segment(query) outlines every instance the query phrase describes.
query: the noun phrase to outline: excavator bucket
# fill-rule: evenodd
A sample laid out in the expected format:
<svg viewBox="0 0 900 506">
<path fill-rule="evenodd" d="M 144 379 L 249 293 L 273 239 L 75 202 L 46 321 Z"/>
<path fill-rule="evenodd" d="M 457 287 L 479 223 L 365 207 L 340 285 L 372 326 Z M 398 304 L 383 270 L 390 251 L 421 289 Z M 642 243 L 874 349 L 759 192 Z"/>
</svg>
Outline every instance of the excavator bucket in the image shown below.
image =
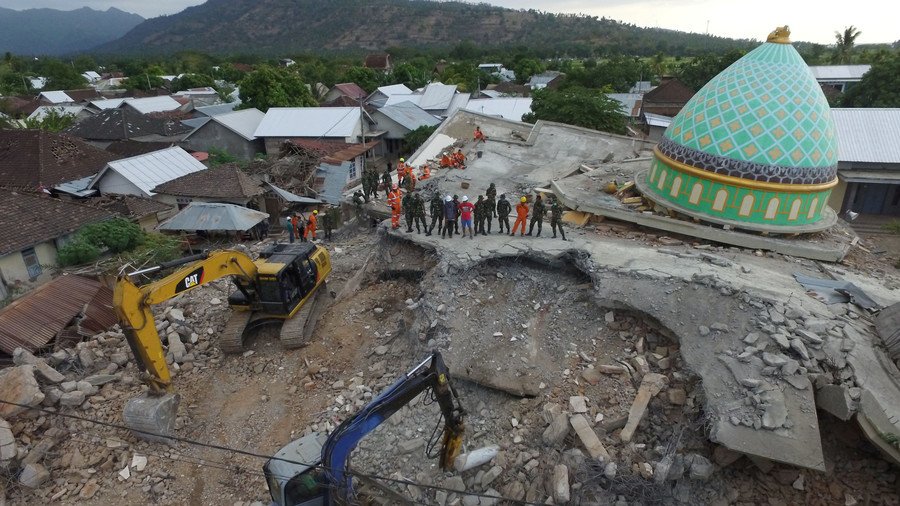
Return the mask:
<svg viewBox="0 0 900 506">
<path fill-rule="evenodd" d="M 126 426 L 133 431 L 138 438 L 153 442 L 174 443 L 170 438 L 174 433 L 177 409 L 180 401 L 180 395 L 171 393 L 160 396 L 149 395 L 145 393 L 138 397 L 130 399 L 126 404 L 123 414 L 123 419 Z"/>
</svg>

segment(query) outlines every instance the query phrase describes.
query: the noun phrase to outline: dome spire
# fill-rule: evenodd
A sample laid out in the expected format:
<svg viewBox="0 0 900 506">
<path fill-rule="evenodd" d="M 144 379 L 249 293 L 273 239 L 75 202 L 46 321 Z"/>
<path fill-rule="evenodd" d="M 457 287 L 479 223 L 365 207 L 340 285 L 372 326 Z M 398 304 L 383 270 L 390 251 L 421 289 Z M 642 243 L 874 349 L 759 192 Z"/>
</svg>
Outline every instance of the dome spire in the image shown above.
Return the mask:
<svg viewBox="0 0 900 506">
<path fill-rule="evenodd" d="M 786 44 L 791 44 L 790 37 L 790 31 L 789 26 L 786 25 L 778 27 L 769 34 L 767 38 L 767 42 L 773 43 Z"/>
</svg>

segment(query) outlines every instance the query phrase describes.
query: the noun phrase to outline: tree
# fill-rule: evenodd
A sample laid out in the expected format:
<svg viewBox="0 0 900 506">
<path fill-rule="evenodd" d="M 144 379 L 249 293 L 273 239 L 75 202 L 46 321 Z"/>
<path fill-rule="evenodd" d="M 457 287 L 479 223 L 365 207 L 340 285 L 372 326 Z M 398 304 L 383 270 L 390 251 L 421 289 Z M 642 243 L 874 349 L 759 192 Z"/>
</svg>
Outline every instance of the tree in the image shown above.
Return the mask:
<svg viewBox="0 0 900 506">
<path fill-rule="evenodd" d="M 38 129 L 53 132 L 59 132 L 71 126 L 75 121 L 75 117 L 70 114 L 62 114 L 58 108 L 49 108 L 41 119 L 36 118 L 24 119 L 24 125 L 26 129 Z"/>
<path fill-rule="evenodd" d="M 48 80 L 44 90 L 58 90 L 77 89 L 81 88 L 87 84 L 86 79 L 72 66 L 55 59 L 46 59 L 40 66 L 40 71 Z"/>
<path fill-rule="evenodd" d="M 836 63 L 844 64 L 849 62 L 851 57 L 851 53 L 854 47 L 856 40 L 861 33 L 857 28 L 851 25 L 851 26 L 845 28 L 843 32 L 835 32 L 836 45 L 833 60 Z"/>
<path fill-rule="evenodd" d="M 532 112 L 523 116 L 522 120 L 532 124 L 538 120 L 554 121 L 617 134 L 624 134 L 626 122 L 624 117 L 620 110 L 620 103 L 608 97 L 600 91 L 577 87 L 560 90 L 542 89 L 533 92 Z"/>
<path fill-rule="evenodd" d="M 511 68 L 515 73 L 517 82 L 521 84 L 528 82 L 531 76 L 544 72 L 545 68 L 543 64 L 538 59 L 521 57 L 512 64 Z"/>
<path fill-rule="evenodd" d="M 180 77 L 173 80 L 171 84 L 171 88 L 174 92 L 187 90 L 192 88 L 211 87 L 215 85 L 213 78 L 211 76 L 204 74 L 185 74 Z"/>
<path fill-rule="evenodd" d="M 436 124 L 435 126 L 421 126 L 407 133 L 403 140 L 404 150 L 410 154 L 414 152 L 434 133 L 437 128 Z"/>
<path fill-rule="evenodd" d="M 240 92 L 242 101 L 241 108 L 256 108 L 264 112 L 273 107 L 311 107 L 317 105 L 309 89 L 296 73 L 286 70 L 277 69 L 264 65 L 249 73 L 240 83 Z"/>
<path fill-rule="evenodd" d="M 744 55 L 744 51 L 734 49 L 719 55 L 707 53 L 699 56 L 687 63 L 681 66 L 677 73 L 680 80 L 689 87 L 698 90 L 703 87 L 706 83 Z"/>
<path fill-rule="evenodd" d="M 844 95 L 842 105 L 846 107 L 872 107 L 883 108 L 900 107 L 900 52 L 895 51 L 893 54 L 873 63 L 870 70 L 863 76 L 860 82 L 852 86 Z"/>
<path fill-rule="evenodd" d="M 98 67 L 97 63 L 91 56 L 87 55 L 79 55 L 74 59 L 73 64 L 76 71 L 83 73 L 87 71 L 96 71 Z"/>
<path fill-rule="evenodd" d="M 354 83 L 361 87 L 365 91 L 370 93 L 383 84 L 385 75 L 373 69 L 359 66 L 353 66 L 346 70 L 342 78 L 344 82 Z"/>
</svg>

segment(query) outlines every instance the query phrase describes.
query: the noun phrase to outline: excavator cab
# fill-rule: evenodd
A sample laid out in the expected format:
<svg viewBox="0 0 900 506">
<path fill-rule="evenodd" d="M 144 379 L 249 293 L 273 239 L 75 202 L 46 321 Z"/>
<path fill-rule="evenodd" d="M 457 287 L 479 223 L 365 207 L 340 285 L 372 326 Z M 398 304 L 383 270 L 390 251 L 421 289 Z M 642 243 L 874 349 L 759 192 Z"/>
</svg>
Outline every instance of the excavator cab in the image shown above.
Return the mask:
<svg viewBox="0 0 900 506">
<path fill-rule="evenodd" d="M 319 270 L 313 256 L 317 250 L 313 243 L 294 243 L 292 244 L 276 244 L 263 251 L 257 263 L 259 270 L 257 281 L 259 293 L 260 310 L 272 316 L 291 317 L 304 300 L 317 286 Z"/>
</svg>

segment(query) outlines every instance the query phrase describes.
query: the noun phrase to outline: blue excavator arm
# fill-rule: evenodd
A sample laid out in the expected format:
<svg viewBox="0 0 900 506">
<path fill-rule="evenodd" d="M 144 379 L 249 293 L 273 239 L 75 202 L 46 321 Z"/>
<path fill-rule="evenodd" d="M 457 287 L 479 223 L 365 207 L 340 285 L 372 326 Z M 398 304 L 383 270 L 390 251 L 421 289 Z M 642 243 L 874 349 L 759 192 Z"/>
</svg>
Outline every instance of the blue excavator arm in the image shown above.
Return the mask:
<svg viewBox="0 0 900 506">
<path fill-rule="evenodd" d="M 450 382 L 448 369 L 439 351 L 434 351 L 428 357 L 381 393 L 358 413 L 340 424 L 328 438 L 322 450 L 322 463 L 329 485 L 328 504 L 342 503 L 352 496 L 352 477 L 347 471 L 348 460 L 351 453 L 362 439 L 400 409 L 409 403 L 419 394 L 430 389 L 438 403 L 444 420 L 440 464 L 443 469 L 450 470 L 460 450 L 464 434 L 464 421 L 465 411 L 459 403 L 458 394 Z"/>
</svg>

